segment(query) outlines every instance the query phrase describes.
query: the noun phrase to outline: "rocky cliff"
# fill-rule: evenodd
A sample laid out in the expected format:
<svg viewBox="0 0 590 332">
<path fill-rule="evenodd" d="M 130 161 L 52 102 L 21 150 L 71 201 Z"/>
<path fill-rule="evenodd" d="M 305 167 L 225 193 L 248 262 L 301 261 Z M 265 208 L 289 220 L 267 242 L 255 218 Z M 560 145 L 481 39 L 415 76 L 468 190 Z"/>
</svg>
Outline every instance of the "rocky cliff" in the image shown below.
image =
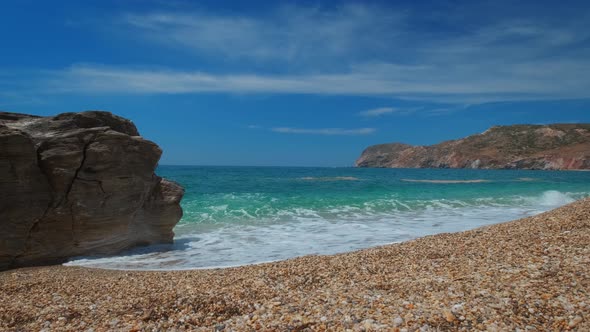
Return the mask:
<svg viewBox="0 0 590 332">
<path fill-rule="evenodd" d="M 364 150 L 356 163 L 356 167 L 409 168 L 471 168 L 494 169 L 534 169 L 549 170 L 590 169 L 590 124 L 554 124 L 550 125 L 523 125 L 501 126 L 492 127 L 483 133 L 456 140 L 448 141 L 430 146 L 414 146 L 398 143 L 384 144 L 372 146 Z"/>
<path fill-rule="evenodd" d="M 51 118 L 0 112 L 0 270 L 11 267 L 61 262 L 71 256 L 112 254 L 136 245 L 171 242 L 174 236 L 172 229 L 183 215 L 179 204 L 184 192 L 179 185 L 156 176 L 154 172 L 162 152 L 156 144 L 142 138 L 132 122 L 107 112 L 90 111 L 79 113 L 64 113 Z"/>
</svg>

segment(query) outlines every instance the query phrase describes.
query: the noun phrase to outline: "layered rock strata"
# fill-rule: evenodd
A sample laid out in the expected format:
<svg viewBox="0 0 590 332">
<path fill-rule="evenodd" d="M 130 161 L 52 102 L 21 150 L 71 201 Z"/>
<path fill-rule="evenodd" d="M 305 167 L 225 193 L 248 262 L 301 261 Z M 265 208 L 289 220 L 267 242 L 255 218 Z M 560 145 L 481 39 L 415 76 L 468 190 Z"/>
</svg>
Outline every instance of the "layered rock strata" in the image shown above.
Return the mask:
<svg viewBox="0 0 590 332">
<path fill-rule="evenodd" d="M 0 269 L 18 266 L 61 262 L 72 256 L 112 254 L 137 245 L 172 242 L 173 228 L 182 216 L 182 210 L 179 204 L 184 192 L 180 186 L 157 176 L 154 172 L 162 151 L 156 144 L 141 137 L 132 122 L 107 112 L 91 111 L 79 113 L 65 113 L 50 118 L 0 112 Z"/>
</svg>

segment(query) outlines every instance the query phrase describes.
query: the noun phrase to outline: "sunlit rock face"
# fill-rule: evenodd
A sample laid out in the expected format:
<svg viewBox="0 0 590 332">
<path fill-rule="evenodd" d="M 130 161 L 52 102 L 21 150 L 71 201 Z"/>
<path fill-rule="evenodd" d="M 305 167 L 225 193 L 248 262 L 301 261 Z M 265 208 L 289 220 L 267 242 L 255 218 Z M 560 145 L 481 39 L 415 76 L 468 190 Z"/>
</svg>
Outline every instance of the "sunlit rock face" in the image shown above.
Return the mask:
<svg viewBox="0 0 590 332">
<path fill-rule="evenodd" d="M 492 127 L 483 133 L 456 140 L 447 141 L 431 146 L 413 146 L 399 143 L 383 144 L 371 146 L 364 150 L 356 162 L 356 167 L 413 168 L 467 168 L 490 169 L 528 169 L 551 170 L 590 169 L 590 124 L 553 124 L 551 125 L 520 125 Z"/>
</svg>

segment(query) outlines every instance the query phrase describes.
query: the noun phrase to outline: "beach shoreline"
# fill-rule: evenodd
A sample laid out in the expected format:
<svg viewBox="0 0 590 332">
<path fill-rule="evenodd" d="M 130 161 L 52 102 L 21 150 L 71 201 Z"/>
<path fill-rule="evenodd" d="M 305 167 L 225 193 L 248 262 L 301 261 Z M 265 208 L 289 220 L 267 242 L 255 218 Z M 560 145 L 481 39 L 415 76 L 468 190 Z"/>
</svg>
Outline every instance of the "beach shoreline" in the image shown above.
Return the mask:
<svg viewBox="0 0 590 332">
<path fill-rule="evenodd" d="M 554 210 L 531 217 L 457 233 L 442 233 L 404 242 L 328 256 L 305 256 L 282 261 L 221 269 L 159 272 L 112 270 L 59 266 L 14 269 L 0 273 L 0 329 L 12 331 L 27 330 L 61 330 L 127 331 L 168 330 L 238 331 L 259 330 L 274 331 L 297 330 L 329 331 L 462 330 L 500 331 L 508 329 L 537 330 L 585 330 L 590 329 L 590 227 L 590 199 L 584 199 Z"/>
</svg>

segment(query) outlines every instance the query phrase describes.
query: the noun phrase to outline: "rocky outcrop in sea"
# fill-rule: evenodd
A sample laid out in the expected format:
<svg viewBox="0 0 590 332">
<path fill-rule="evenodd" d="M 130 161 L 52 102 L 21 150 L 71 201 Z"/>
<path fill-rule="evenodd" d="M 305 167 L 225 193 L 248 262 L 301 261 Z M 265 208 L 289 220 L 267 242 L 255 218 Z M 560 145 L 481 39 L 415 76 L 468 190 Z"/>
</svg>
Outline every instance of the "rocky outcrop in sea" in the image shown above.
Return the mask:
<svg viewBox="0 0 590 332">
<path fill-rule="evenodd" d="M 184 193 L 184 189 L 177 184 L 157 176 L 154 172 L 162 152 L 156 144 L 141 137 L 135 125 L 130 121 L 107 112 L 90 111 L 78 113 L 66 113 L 51 117 L 46 117 L 0 112 L 0 270 L 12 267 L 62 262 L 72 256 L 113 254 L 134 246 L 171 242 L 174 235 L 173 228 L 183 215 L 179 203 Z"/>
<path fill-rule="evenodd" d="M 356 167 L 405 168 L 466 168 L 489 169 L 522 169 L 555 170 L 590 169 L 590 124 L 552 124 L 550 125 L 527 125 L 495 126 L 480 134 L 470 136 L 465 138 L 443 142 L 435 145 L 427 146 L 415 146 L 399 143 L 382 144 L 371 146 L 364 150 L 356 162 Z"/>
</svg>

